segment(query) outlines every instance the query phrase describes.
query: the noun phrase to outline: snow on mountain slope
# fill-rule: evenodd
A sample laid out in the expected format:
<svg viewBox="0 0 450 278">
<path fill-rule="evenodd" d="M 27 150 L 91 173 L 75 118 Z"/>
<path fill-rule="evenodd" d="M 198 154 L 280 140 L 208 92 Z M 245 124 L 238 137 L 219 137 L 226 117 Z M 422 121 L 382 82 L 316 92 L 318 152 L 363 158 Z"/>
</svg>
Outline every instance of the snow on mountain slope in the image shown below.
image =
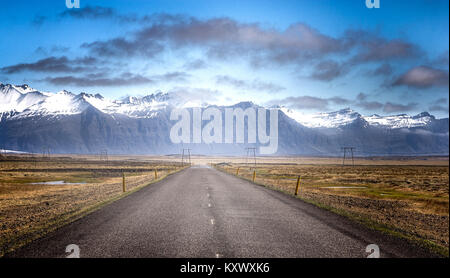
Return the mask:
<svg viewBox="0 0 450 278">
<path fill-rule="evenodd" d="M 2 84 L 1 86 L 0 84 L 0 112 L 4 112 L 8 111 L 15 110 L 16 106 L 17 106 L 18 100 L 22 95 L 19 91 L 14 88 L 14 87 Z"/>
<path fill-rule="evenodd" d="M 12 111 L 15 110 L 18 105 L 20 98 L 24 96 L 23 95 L 22 90 L 19 90 L 16 86 L 10 85 L 9 84 L 5 85 L 1 84 L 0 87 L 0 112 Z"/>
<path fill-rule="evenodd" d="M 170 105 L 169 100 L 169 95 L 160 92 L 158 93 L 149 95 L 142 97 L 132 97 L 130 96 L 114 102 L 119 106 L 115 109 L 115 113 L 125 114 L 131 117 L 138 117 L 151 118 L 156 116 L 158 111 L 164 109 Z"/>
<path fill-rule="evenodd" d="M 36 90 L 30 87 L 26 84 L 22 84 L 24 85 L 12 85 L 14 88 L 22 94 L 24 94 L 36 91 Z"/>
<path fill-rule="evenodd" d="M 169 105 L 168 99 L 168 95 L 162 93 L 152 94 L 147 96 L 141 97 L 131 97 L 133 96 L 126 97 L 121 100 L 111 100 L 105 98 L 99 94 L 94 95 L 82 93 L 80 94 L 84 101 L 101 111 L 108 114 L 121 114 L 126 115 L 130 117 L 141 118 L 151 118 L 157 115 L 157 111 L 164 109 Z"/>
<path fill-rule="evenodd" d="M 426 125 L 435 119 L 435 117 L 426 112 L 421 113 L 415 116 L 410 116 L 405 114 L 382 116 L 378 115 L 364 116 L 348 108 L 333 112 L 325 113 L 309 114 L 311 115 L 306 114 L 286 108 L 280 108 L 284 113 L 306 127 L 315 128 L 336 128 L 350 124 L 359 119 L 366 121 L 369 125 L 374 126 L 393 129 L 419 127 Z"/>
<path fill-rule="evenodd" d="M 49 93 L 36 91 L 27 85 L 0 84 L 0 120 L 9 117 L 25 117 L 37 115 L 54 115 L 63 114 L 68 115 L 81 113 L 89 107 L 93 107 L 107 114 L 120 114 L 135 118 L 152 118 L 157 116 L 159 112 L 170 106 L 177 107 L 198 107 L 181 93 L 165 93 L 159 92 L 141 97 L 128 96 L 119 100 L 113 100 L 105 98 L 99 94 L 94 94 L 81 93 L 77 95 L 66 91 L 61 91 L 57 93 Z M 415 116 L 409 116 L 404 114 L 387 116 L 372 115 L 364 116 L 349 108 L 333 112 L 310 114 L 282 107 L 281 111 L 302 125 L 311 128 L 338 128 L 353 123 L 357 120 L 367 126 L 374 126 L 393 129 L 425 126 L 436 119 L 433 116 L 425 112 Z"/>
<path fill-rule="evenodd" d="M 390 116 L 384 116 L 374 115 L 363 118 L 372 125 L 385 127 L 392 128 L 407 128 L 424 126 L 430 122 L 435 119 L 435 118 L 426 112 L 422 113 L 412 117 L 405 114 L 396 115 Z"/>
<path fill-rule="evenodd" d="M 91 106 L 107 114 L 122 114 L 130 117 L 139 118 L 152 118 L 158 115 L 159 111 L 166 109 L 168 107 L 187 107 L 208 106 L 204 102 L 200 105 L 198 101 L 194 102 L 188 98 L 181 92 L 174 92 L 168 93 L 158 92 L 140 97 L 130 96 L 117 100 L 113 100 L 105 98 L 99 94 L 94 94 L 81 93 L 77 95 L 64 91 L 56 93 L 44 93 L 36 91 L 26 85 L 18 86 L 0 84 L 0 113 L 13 111 L 22 113 L 16 117 L 25 117 L 40 114 L 40 115 L 47 114 L 51 115 L 60 114 L 73 114 L 82 113 L 87 107 Z"/>
<path fill-rule="evenodd" d="M 65 91 L 61 91 L 57 93 L 52 95 L 37 103 L 32 105 L 25 110 L 20 114 L 15 117 L 25 117 L 34 115 L 51 114 L 49 115 L 62 114 L 77 114 L 82 112 L 88 107 L 88 103 L 83 100 L 79 97 L 69 92 Z"/>
<path fill-rule="evenodd" d="M 37 91 L 33 91 L 22 95 L 18 100 L 17 104 L 14 110 L 20 112 L 24 111 L 25 110 L 29 107 L 42 101 L 46 99 L 46 98 L 50 96 Z"/>
<path fill-rule="evenodd" d="M 306 114 L 286 108 L 280 108 L 284 113 L 304 126 L 312 128 L 334 128 L 346 125 L 351 123 L 357 119 L 362 117 L 360 114 L 348 108 L 333 112 L 326 113 L 310 114 Z"/>
<path fill-rule="evenodd" d="M 7 84 L 6 85 L 0 84 L 0 112 L 4 112 L 13 111 L 21 112 L 33 105 L 43 100 L 50 95 L 50 94 L 37 91 L 31 88 L 27 85 L 18 86 Z"/>
<path fill-rule="evenodd" d="M 68 115 L 81 113 L 90 106 L 108 114 L 121 114 L 137 118 L 151 118 L 156 116 L 159 111 L 174 103 L 168 103 L 171 99 L 169 94 L 160 92 L 142 97 L 128 97 L 121 100 L 112 100 L 105 98 L 99 94 L 94 95 L 85 93 L 81 93 L 77 95 L 64 90 L 57 93 L 45 93 L 34 90 L 27 85 L 18 86 L 7 84 L 0 84 L 0 114 L 5 114 L 11 112 L 20 112 L 19 114 L 15 113 L 15 117 L 26 117 L 36 115 L 52 115 L 63 114 Z"/>
</svg>

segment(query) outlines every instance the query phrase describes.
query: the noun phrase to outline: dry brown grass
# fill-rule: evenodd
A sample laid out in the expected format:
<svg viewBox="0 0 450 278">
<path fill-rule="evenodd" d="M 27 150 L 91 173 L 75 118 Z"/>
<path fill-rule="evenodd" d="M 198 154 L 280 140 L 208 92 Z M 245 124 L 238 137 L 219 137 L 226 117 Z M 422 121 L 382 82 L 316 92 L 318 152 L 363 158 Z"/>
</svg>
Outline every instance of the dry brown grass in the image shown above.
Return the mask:
<svg viewBox="0 0 450 278">
<path fill-rule="evenodd" d="M 449 243 L 449 173 L 448 160 L 431 160 L 399 161 L 396 166 L 395 160 L 389 160 L 388 165 L 378 165 L 380 161 L 372 164 L 351 166 L 345 166 L 334 164 L 334 160 L 322 160 L 323 163 L 309 163 L 297 164 L 292 162 L 286 163 L 275 163 L 271 157 L 268 162 L 260 158 L 256 168 L 256 183 L 268 186 L 294 195 L 297 177 L 301 176 L 300 191 L 299 196 L 306 200 L 375 222 L 394 229 L 404 234 L 433 242 L 448 249 Z M 227 162 L 215 165 L 220 169 L 235 175 L 238 168 L 240 177 L 251 180 L 254 169 L 244 163 L 233 163 Z M 428 161 L 423 165 L 419 165 L 418 161 Z"/>
<path fill-rule="evenodd" d="M 100 161 L 71 158 L 33 159 L 16 156 L 0 161 L 0 256 L 6 252 L 15 248 L 55 228 L 79 217 L 90 209 L 112 199 L 117 198 L 123 195 L 122 184 L 122 172 L 125 173 L 127 191 L 132 191 L 155 181 L 154 170 L 157 170 L 158 180 L 181 168 L 179 163 L 155 161 Z M 82 184 L 66 184 L 62 185 L 34 184 L 35 182 L 62 181 Z"/>
</svg>

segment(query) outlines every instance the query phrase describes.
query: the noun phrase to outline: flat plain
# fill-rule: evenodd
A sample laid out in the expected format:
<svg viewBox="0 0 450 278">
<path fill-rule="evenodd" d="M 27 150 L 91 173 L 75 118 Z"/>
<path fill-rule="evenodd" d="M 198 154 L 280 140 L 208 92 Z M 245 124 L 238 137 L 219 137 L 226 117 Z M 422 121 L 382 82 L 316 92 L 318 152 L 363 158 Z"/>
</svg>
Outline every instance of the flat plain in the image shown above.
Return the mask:
<svg viewBox="0 0 450 278">
<path fill-rule="evenodd" d="M 438 249 L 440 253 L 448 255 L 449 237 L 449 175 L 448 158 L 444 157 L 380 158 L 355 158 L 354 166 L 348 160 L 344 166 L 340 158 L 265 158 L 257 157 L 256 162 L 252 159 L 223 159 L 222 163 L 215 159 L 212 165 L 221 170 L 248 180 L 252 180 L 255 174 L 254 182 L 285 193 L 294 195 L 299 178 L 298 197 L 304 200 L 346 216 L 373 228 L 381 231 L 399 236 L 434 249 Z"/>
<path fill-rule="evenodd" d="M 178 162 L 162 161 L 151 159 L 143 161 L 130 160 L 125 157 L 113 160 L 100 159 L 96 156 L 83 156 L 45 157 L 21 155 L 19 156 L 8 156 L 0 158 L 0 256 L 70 222 L 75 220 L 98 208 L 162 178 L 182 168 Z M 123 175 L 125 175 L 126 193 L 123 192 Z"/>
<path fill-rule="evenodd" d="M 376 230 L 407 239 L 430 248 L 448 257 L 449 235 L 449 172 L 448 157 L 390 157 L 356 158 L 353 165 L 348 160 L 343 167 L 341 158 L 333 157 L 257 157 L 256 159 L 243 157 L 193 156 L 191 160 L 193 165 L 211 165 L 224 172 L 252 181 L 255 174 L 255 183 L 289 194 L 294 195 L 299 177 L 298 198 L 356 221 Z M 184 168 L 180 156 L 110 156 L 106 159 L 93 155 L 64 155 L 47 157 L 23 155 L 13 155 L 0 158 L 0 256 L 80 218 L 99 208 Z M 123 192 L 123 172 L 126 180 L 126 193 Z"/>
</svg>

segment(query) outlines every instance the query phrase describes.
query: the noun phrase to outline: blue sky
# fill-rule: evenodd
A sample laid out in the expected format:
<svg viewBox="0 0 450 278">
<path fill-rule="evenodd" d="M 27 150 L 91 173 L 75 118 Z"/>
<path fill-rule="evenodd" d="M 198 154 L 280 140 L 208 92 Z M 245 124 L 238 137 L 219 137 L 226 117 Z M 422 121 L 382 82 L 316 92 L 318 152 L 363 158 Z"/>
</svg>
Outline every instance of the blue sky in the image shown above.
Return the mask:
<svg viewBox="0 0 450 278">
<path fill-rule="evenodd" d="M 426 110 L 440 117 L 448 117 L 449 2 L 436 0 L 382 0 L 380 9 L 366 9 L 365 0 L 320 0 L 310 1 L 226 0 L 220 1 L 154 0 L 106 1 L 80 0 L 81 9 L 67 9 L 65 0 L 31 1 L 3 1 L 0 13 L 0 82 L 18 84 L 27 83 L 38 90 L 55 91 L 65 89 L 74 92 L 100 93 L 106 97 L 117 98 L 127 95 L 144 95 L 158 91 L 183 93 L 210 103 L 227 104 L 249 100 L 262 105 L 281 105 L 307 113 L 330 111 L 350 107 L 364 114 L 415 114 Z"/>
</svg>

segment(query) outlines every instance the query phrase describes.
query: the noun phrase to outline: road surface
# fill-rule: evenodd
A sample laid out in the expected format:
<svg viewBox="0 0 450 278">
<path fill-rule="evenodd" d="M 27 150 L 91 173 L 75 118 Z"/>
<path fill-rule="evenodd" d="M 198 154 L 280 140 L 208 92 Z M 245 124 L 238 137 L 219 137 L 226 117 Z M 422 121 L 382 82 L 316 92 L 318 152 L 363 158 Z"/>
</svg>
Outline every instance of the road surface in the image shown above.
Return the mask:
<svg viewBox="0 0 450 278">
<path fill-rule="evenodd" d="M 345 218 L 319 208 L 288 195 L 277 192 L 205 166 L 197 166 L 182 171 L 119 200 L 51 233 L 12 253 L 5 257 L 67 257 L 66 246 L 72 244 L 79 245 L 80 257 L 197 257 L 205 258 L 250 257 L 367 257 L 366 248 L 369 244 L 375 244 L 379 246 L 381 257 L 427 257 L 428 253 L 401 240 L 389 237 L 367 229 Z"/>
</svg>

